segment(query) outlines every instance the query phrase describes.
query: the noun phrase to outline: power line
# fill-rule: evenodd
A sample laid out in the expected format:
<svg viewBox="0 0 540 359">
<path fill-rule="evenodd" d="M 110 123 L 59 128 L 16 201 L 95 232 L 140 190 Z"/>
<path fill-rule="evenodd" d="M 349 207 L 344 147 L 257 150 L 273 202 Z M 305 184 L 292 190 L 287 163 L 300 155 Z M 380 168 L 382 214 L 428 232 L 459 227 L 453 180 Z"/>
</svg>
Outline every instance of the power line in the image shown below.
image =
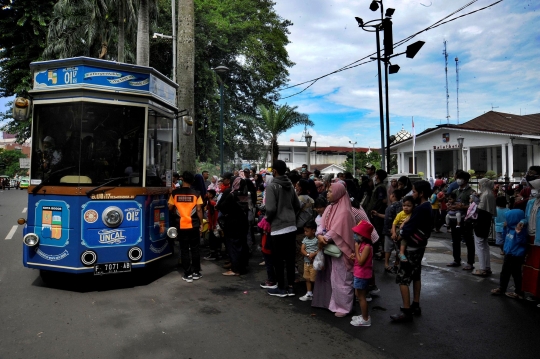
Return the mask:
<svg viewBox="0 0 540 359">
<path fill-rule="evenodd" d="M 493 6 L 503 1 L 504 0 L 499 0 L 491 4 L 484 7 L 459 16 L 446 21 L 445 20 L 468 7 L 479 0 L 473 0 L 441 19 L 426 28 L 415 33 L 395 43 L 393 47 L 394 49 L 402 45 L 422 33 L 447 23 L 483 10 Z M 313 79 L 302 82 L 294 85 L 288 86 L 277 91 L 282 91 L 307 84 L 309 83 L 309 85 L 300 91 L 291 95 L 284 97 L 280 99 L 284 99 L 292 97 L 302 93 L 315 84 L 319 80 L 334 74 L 357 67 L 376 60 L 370 60 L 358 63 L 376 54 L 376 52 L 374 52 L 338 69 L 326 74 Z"/>
</svg>

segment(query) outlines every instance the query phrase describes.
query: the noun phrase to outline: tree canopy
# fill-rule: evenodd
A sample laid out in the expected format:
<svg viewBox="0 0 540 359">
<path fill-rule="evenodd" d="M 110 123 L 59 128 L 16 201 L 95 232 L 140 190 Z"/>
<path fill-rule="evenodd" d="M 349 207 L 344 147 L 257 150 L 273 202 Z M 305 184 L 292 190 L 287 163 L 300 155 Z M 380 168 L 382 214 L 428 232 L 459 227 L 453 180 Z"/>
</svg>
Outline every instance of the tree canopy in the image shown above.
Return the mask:
<svg viewBox="0 0 540 359">
<path fill-rule="evenodd" d="M 213 69 L 221 64 L 231 69 L 224 77 L 224 129 L 225 157 L 234 158 L 235 154 L 243 158 L 258 157 L 253 152 L 264 151 L 264 135 L 257 109 L 259 105 L 272 106 L 280 97 L 275 90 L 288 81 L 288 68 L 294 65 L 288 56 L 286 49 L 291 22 L 280 17 L 275 11 L 273 0 L 194 0 L 195 10 L 195 131 L 197 155 L 202 162 L 217 162 L 219 155 L 219 81 Z M 106 59 L 116 60 L 119 29 L 123 17 L 126 25 L 125 38 L 126 62 L 134 63 L 136 44 L 136 16 L 139 0 L 128 0 L 124 16 L 117 10 L 120 0 L 63 0 L 55 1 L 33 0 L 0 0 L 3 6 L 0 12 L 0 31 L 4 34 L 0 41 L 0 89 L 0 95 L 7 96 L 24 93 L 31 88 L 30 62 L 45 58 L 60 58 L 70 56 L 86 56 L 99 57 L 106 42 Z M 171 39 L 150 39 L 150 65 L 169 77 L 172 73 L 172 48 Z M 150 8 L 150 36 L 155 32 L 163 33 L 168 35 L 172 33 L 170 0 L 148 1 L 156 6 Z M 29 136 L 28 128 L 12 122 L 3 129 L 17 134 L 19 142 Z"/>
</svg>

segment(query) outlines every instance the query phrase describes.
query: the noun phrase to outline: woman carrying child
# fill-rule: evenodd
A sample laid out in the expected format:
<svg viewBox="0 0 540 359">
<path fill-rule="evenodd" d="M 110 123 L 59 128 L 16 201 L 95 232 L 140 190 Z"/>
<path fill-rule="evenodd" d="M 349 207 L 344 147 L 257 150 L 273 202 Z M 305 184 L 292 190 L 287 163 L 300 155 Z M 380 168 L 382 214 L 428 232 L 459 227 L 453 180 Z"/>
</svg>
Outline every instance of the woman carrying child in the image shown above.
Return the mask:
<svg viewBox="0 0 540 359">
<path fill-rule="evenodd" d="M 370 280 L 373 274 L 373 252 L 371 239 L 371 235 L 373 231 L 373 226 L 368 221 L 360 221 L 360 223 L 352 229 L 354 233 L 355 247 L 355 251 L 351 256 L 354 260 L 354 284 L 355 292 L 360 304 L 361 312 L 361 316 L 353 316 L 350 324 L 354 326 L 371 326 L 371 319 L 368 312 L 368 304 L 366 298 L 369 286 Z"/>
</svg>

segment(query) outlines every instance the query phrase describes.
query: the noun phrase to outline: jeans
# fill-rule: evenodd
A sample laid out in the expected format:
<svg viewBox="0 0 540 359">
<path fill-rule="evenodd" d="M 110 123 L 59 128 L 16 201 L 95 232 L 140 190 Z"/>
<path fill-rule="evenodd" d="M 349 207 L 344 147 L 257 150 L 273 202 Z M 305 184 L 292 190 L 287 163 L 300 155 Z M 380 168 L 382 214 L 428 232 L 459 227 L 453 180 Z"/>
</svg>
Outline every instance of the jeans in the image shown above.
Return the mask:
<svg viewBox="0 0 540 359">
<path fill-rule="evenodd" d="M 200 272 L 200 233 L 198 228 L 193 229 L 185 230 L 179 230 L 179 235 L 178 235 L 181 254 L 180 255 L 185 276 L 193 275 L 191 274 Z"/>
<path fill-rule="evenodd" d="M 287 272 L 287 283 L 290 287 L 294 285 L 295 275 L 295 262 L 296 242 L 295 238 L 296 236 L 295 232 L 292 232 L 284 234 L 271 236 L 272 244 L 272 260 L 274 265 L 274 269 L 279 289 L 285 289 L 285 268 Z"/>
<path fill-rule="evenodd" d="M 276 277 L 272 259 L 272 255 L 270 254 L 263 253 L 263 258 L 265 262 L 266 272 L 267 270 L 267 277 L 268 281 L 275 283 L 276 283 Z"/>
<path fill-rule="evenodd" d="M 464 238 L 467 249 L 467 262 L 470 266 L 474 264 L 475 256 L 475 247 L 473 235 L 473 228 L 471 224 L 463 222 L 460 227 L 456 228 L 456 223 L 453 219 L 451 222 L 451 232 L 454 263 L 461 263 L 461 238 Z"/>
<path fill-rule="evenodd" d="M 511 275 L 514 279 L 515 293 L 522 295 L 522 265 L 524 261 L 524 256 L 519 256 L 505 255 L 503 265 L 500 276 L 500 288 L 502 292 L 506 292 Z"/>
</svg>

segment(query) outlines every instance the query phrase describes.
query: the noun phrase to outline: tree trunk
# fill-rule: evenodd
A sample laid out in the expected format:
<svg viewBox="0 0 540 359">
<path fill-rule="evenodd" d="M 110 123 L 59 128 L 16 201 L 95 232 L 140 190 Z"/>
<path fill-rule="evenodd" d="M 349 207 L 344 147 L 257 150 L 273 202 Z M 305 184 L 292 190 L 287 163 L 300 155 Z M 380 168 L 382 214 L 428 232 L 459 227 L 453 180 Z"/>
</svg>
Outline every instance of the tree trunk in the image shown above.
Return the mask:
<svg viewBox="0 0 540 359">
<path fill-rule="evenodd" d="M 277 136 L 276 138 L 272 138 L 271 142 L 272 154 L 272 163 L 270 164 L 271 168 L 275 162 L 276 161 L 277 161 L 279 154 L 279 148 L 277 140 Z"/>
<path fill-rule="evenodd" d="M 117 61 L 121 63 L 125 62 L 124 56 L 125 32 L 125 0 L 118 0 L 118 13 L 119 11 L 118 20 L 118 57 Z"/>
<path fill-rule="evenodd" d="M 179 110 L 188 110 L 190 115 L 195 119 L 194 102 L 194 69 L 195 51 L 194 14 L 194 0 L 178 0 L 178 20 L 177 43 L 177 82 L 179 86 L 177 95 L 179 100 L 177 102 Z M 196 155 L 195 150 L 195 130 L 191 136 L 185 136 L 179 128 L 179 163 L 178 170 L 195 172 L 196 168 L 195 159 Z"/>
<path fill-rule="evenodd" d="M 149 0 L 140 0 L 139 4 L 139 8 L 137 30 L 137 40 L 136 63 L 138 65 L 145 66 L 149 66 Z"/>
</svg>

